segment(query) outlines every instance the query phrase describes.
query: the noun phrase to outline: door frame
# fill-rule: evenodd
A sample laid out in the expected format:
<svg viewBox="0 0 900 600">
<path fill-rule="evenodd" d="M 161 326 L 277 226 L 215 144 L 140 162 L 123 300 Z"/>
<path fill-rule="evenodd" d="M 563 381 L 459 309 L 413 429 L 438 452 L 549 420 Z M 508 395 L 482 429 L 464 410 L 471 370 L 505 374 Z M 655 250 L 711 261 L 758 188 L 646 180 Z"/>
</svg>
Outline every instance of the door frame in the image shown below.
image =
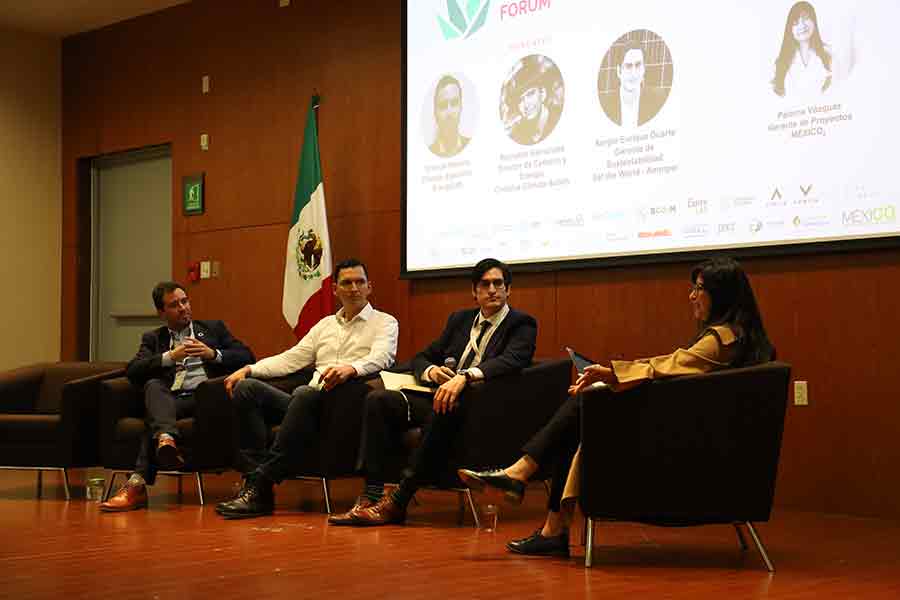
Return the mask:
<svg viewBox="0 0 900 600">
<path fill-rule="evenodd" d="M 98 343 L 100 316 L 99 290 L 102 283 L 99 279 L 100 247 L 100 232 L 99 213 L 100 189 L 99 182 L 101 169 L 132 164 L 154 159 L 167 158 L 172 159 L 171 144 L 166 143 L 133 150 L 96 156 L 89 160 L 88 172 L 84 173 L 89 183 L 90 233 L 90 256 L 89 301 L 87 358 L 92 361 L 96 359 L 96 355 Z M 174 167 L 172 173 L 174 178 Z"/>
</svg>

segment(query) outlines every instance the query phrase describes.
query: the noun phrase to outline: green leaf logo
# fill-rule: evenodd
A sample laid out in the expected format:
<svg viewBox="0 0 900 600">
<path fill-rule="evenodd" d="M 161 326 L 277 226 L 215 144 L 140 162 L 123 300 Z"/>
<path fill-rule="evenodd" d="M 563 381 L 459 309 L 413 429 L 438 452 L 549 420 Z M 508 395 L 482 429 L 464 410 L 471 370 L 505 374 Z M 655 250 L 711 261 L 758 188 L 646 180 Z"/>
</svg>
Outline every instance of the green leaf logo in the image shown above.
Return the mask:
<svg viewBox="0 0 900 600">
<path fill-rule="evenodd" d="M 486 23 L 490 0 L 447 0 L 447 13 L 446 18 L 441 15 L 436 16 L 445 40 L 460 38 L 466 39 L 479 30 Z M 462 8 L 461 4 L 465 4 L 465 9 Z"/>
</svg>

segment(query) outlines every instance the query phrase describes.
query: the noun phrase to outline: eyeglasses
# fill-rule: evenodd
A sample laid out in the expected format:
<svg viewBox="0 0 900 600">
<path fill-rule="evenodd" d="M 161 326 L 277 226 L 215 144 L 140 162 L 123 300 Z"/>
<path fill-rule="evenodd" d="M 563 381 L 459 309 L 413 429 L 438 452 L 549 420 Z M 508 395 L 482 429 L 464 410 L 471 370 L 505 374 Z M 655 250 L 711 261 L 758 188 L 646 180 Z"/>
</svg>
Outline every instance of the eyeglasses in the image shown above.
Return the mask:
<svg viewBox="0 0 900 600">
<path fill-rule="evenodd" d="M 706 289 L 702 283 L 695 283 L 689 287 L 689 295 L 698 294 Z"/>
<path fill-rule="evenodd" d="M 505 288 L 505 281 L 501 278 L 497 279 L 480 279 L 476 285 L 478 289 L 486 291 L 490 289 L 492 285 L 496 290 L 501 290 Z"/>
</svg>

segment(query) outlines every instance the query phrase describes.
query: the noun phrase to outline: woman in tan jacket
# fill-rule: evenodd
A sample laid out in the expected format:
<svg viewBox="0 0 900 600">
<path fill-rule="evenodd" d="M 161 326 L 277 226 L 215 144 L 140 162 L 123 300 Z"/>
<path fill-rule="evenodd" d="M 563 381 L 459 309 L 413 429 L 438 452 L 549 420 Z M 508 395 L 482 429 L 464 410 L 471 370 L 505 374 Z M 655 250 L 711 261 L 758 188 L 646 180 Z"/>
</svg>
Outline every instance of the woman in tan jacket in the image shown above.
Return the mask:
<svg viewBox="0 0 900 600">
<path fill-rule="evenodd" d="M 459 469 L 460 478 L 471 488 L 478 490 L 489 488 L 502 491 L 509 502 L 521 503 L 527 480 L 543 465 L 549 466 L 553 474 L 548 515 L 543 526 L 530 536 L 509 542 L 507 548 L 516 553 L 551 556 L 569 556 L 568 529 L 578 491 L 581 390 L 596 383 L 608 385 L 618 392 L 653 379 L 702 373 L 720 369 L 761 363 L 773 359 L 774 350 L 767 337 L 749 280 L 739 264 L 732 259 L 714 258 L 703 262 L 692 270 L 689 300 L 699 330 L 689 346 L 666 355 L 632 361 L 612 360 L 610 366 L 592 365 L 585 369 L 569 389 L 570 397 L 558 410 L 550 422 L 523 447 L 523 457 L 506 469 L 479 472 Z"/>
</svg>

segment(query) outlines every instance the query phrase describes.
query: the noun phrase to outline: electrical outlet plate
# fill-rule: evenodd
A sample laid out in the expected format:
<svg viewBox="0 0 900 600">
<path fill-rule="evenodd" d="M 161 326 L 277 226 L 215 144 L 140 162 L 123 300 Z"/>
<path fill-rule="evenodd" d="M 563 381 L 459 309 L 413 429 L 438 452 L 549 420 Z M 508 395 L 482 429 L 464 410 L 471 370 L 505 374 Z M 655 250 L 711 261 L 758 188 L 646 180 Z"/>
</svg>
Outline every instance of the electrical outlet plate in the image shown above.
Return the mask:
<svg viewBox="0 0 900 600">
<path fill-rule="evenodd" d="M 808 406 L 808 390 L 807 381 L 799 381 L 795 381 L 794 390 L 794 406 Z"/>
<path fill-rule="evenodd" d="M 210 279 L 211 265 L 210 261 L 201 261 L 200 266 L 200 279 Z"/>
<path fill-rule="evenodd" d="M 288 7 L 290 4 L 290 0 L 279 0 L 279 7 L 281 8 Z"/>
<path fill-rule="evenodd" d="M 208 150 L 209 146 L 209 135 L 205 133 L 200 135 L 200 144 L 201 150 L 206 151 Z"/>
<path fill-rule="evenodd" d="M 208 75 L 204 75 L 202 78 L 202 93 L 205 94 L 209 93 L 210 89 L 210 79 Z"/>
<path fill-rule="evenodd" d="M 221 276 L 221 261 L 212 261 L 211 274 L 212 278 L 217 278 Z"/>
</svg>

